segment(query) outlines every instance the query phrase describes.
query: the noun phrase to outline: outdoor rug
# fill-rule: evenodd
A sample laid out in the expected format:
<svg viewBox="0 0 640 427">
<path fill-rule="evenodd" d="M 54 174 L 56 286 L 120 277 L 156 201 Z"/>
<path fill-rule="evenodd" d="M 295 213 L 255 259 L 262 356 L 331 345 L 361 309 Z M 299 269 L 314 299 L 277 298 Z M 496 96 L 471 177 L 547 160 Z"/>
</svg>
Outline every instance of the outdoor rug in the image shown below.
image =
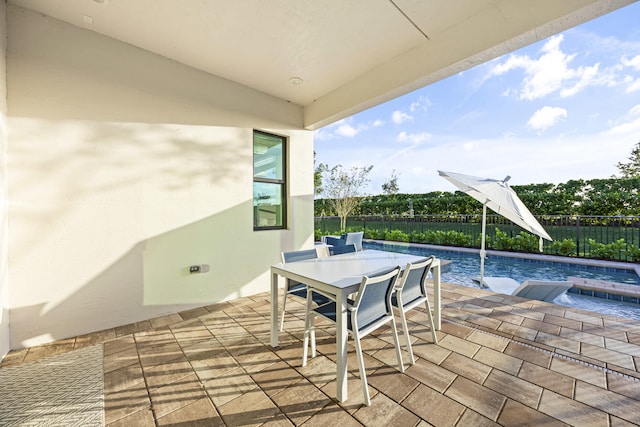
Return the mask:
<svg viewBox="0 0 640 427">
<path fill-rule="evenodd" d="M 40 360 L 15 366 L 0 368 L 0 427 L 15 426 L 74 426 L 91 427 L 104 425 L 103 361 L 102 345 L 95 345 L 66 353 L 47 357 Z"/>
</svg>

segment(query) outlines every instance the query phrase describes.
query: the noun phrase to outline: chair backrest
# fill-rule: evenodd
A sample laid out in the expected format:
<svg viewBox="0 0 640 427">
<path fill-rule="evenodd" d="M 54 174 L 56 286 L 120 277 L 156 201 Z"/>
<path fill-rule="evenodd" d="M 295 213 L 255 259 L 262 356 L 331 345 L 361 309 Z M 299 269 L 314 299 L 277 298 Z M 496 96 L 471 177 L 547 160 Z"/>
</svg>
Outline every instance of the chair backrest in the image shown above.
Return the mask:
<svg viewBox="0 0 640 427">
<path fill-rule="evenodd" d="M 360 285 L 357 296 L 352 308 L 352 328 L 360 331 L 374 324 L 378 321 L 392 315 L 391 295 L 401 270 L 400 265 L 394 268 L 387 269 L 364 276 Z"/>
<path fill-rule="evenodd" d="M 408 263 L 396 287 L 397 292 L 401 292 L 401 300 L 403 305 L 408 304 L 426 295 L 426 281 L 435 257 L 431 255 L 431 257 L 420 260 L 414 263 Z"/>
<path fill-rule="evenodd" d="M 330 250 L 331 255 L 336 255 L 356 252 L 356 245 L 352 243 L 344 245 L 331 247 Z"/>
<path fill-rule="evenodd" d="M 282 261 L 284 263 L 293 262 L 311 259 L 318 258 L 318 254 L 315 248 L 314 249 L 284 252 L 281 253 Z"/>
<path fill-rule="evenodd" d="M 351 244 L 355 244 L 357 252 L 358 251 L 362 251 L 362 243 L 364 232 L 349 232 L 351 233 L 346 233 L 344 236 L 345 243 L 346 245 Z"/>
</svg>

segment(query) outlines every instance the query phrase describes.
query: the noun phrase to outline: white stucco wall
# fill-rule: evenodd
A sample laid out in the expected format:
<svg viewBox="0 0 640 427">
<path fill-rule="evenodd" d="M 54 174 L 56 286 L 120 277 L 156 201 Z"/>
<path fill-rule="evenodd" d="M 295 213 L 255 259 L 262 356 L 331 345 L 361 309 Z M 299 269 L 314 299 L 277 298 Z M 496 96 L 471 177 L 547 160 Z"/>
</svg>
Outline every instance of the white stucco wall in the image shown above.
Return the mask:
<svg viewBox="0 0 640 427">
<path fill-rule="evenodd" d="M 269 265 L 279 260 L 280 251 L 313 245 L 313 134 L 302 129 L 302 108 L 127 45 L 19 8 L 8 7 L 8 186 L 11 202 L 9 214 L 9 264 L 11 343 L 13 349 L 125 324 L 202 305 L 269 290 Z M 255 128 L 289 137 L 290 229 L 285 231 L 252 231 L 252 133 Z M 211 273 L 189 275 L 189 264 L 211 264 Z"/>
<path fill-rule="evenodd" d="M 8 238 L 7 227 L 7 220 L 8 214 L 7 207 L 8 199 L 7 194 L 6 161 L 7 134 L 6 129 L 6 97 L 7 93 L 6 88 L 6 3 L 1 1 L 0 6 L 0 361 L 10 349 L 9 310 L 9 291 L 7 271 L 7 242 Z"/>
</svg>

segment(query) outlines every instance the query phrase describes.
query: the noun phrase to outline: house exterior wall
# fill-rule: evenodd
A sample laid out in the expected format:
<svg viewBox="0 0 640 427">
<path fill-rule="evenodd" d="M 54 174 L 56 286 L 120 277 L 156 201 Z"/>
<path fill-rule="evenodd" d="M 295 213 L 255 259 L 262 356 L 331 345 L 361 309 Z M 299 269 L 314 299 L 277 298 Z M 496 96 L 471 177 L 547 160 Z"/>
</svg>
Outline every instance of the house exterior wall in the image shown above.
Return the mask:
<svg viewBox="0 0 640 427">
<path fill-rule="evenodd" d="M 7 201 L 6 156 L 7 138 L 6 115 L 7 109 L 6 100 L 7 92 L 6 87 L 6 3 L 1 1 L 0 6 L 0 360 L 10 349 L 9 310 L 9 291 L 7 267 L 7 241 L 8 237 L 7 232 L 8 220 Z"/>
<path fill-rule="evenodd" d="M 123 43 L 11 5 L 7 8 L 8 31 L 7 73 L 8 88 L 8 192 L 11 202 L 9 213 L 9 268 L 11 348 L 15 349 L 121 325 L 269 290 L 269 265 L 279 261 L 281 251 L 313 246 L 313 133 L 302 129 L 302 109 L 295 105 L 209 75 Z M 252 156 L 253 128 L 286 136 L 289 150 L 289 230 L 253 231 Z M 210 264 L 211 272 L 203 274 L 188 274 L 189 265 Z"/>
</svg>

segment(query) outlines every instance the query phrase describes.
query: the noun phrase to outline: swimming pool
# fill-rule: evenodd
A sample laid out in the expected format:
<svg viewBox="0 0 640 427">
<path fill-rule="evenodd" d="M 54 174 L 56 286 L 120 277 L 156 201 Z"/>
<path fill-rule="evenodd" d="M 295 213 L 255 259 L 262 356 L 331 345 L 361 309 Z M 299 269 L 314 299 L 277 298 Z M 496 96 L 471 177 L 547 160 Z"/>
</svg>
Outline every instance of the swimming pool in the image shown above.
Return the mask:
<svg viewBox="0 0 640 427">
<path fill-rule="evenodd" d="M 529 279 L 548 280 L 565 280 L 569 276 L 573 276 L 629 284 L 640 285 L 640 277 L 632 270 L 599 267 L 561 262 L 555 262 L 499 256 L 490 256 L 485 259 L 485 276 L 496 276 L 509 277 L 519 282 Z M 424 256 L 434 255 L 439 258 L 452 261 L 442 269 L 442 281 L 470 287 L 480 286 L 471 277 L 479 277 L 480 261 L 477 253 L 433 249 L 417 245 L 412 245 L 365 241 L 362 246 L 366 249 L 374 249 L 405 253 Z M 556 298 L 553 302 L 557 304 L 640 320 L 640 305 L 620 302 L 574 294 L 565 293 Z"/>
</svg>

